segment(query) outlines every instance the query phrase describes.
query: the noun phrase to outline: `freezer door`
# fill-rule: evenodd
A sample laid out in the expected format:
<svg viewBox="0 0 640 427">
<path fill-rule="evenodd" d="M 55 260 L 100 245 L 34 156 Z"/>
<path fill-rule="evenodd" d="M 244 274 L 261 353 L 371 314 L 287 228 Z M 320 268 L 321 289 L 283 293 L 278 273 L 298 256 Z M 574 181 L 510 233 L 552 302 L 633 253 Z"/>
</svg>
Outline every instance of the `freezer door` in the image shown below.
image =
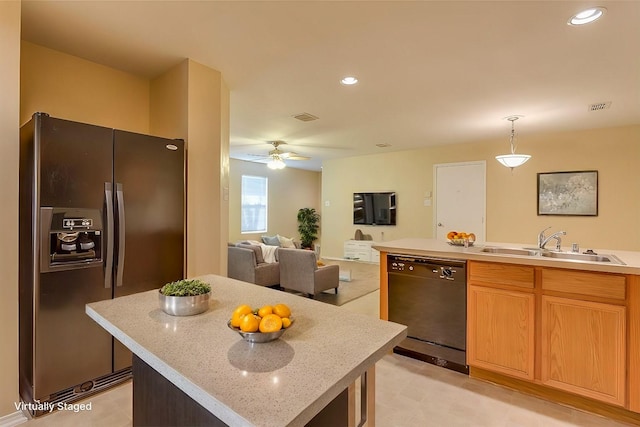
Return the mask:
<svg viewBox="0 0 640 427">
<path fill-rule="evenodd" d="M 37 259 L 29 259 L 41 272 L 34 284 L 20 284 L 33 286 L 32 339 L 34 344 L 33 355 L 34 372 L 33 376 L 34 398 L 45 400 L 49 395 L 111 372 L 112 366 L 111 348 L 112 344 L 111 336 L 85 314 L 85 304 L 111 298 L 111 289 L 105 288 L 103 265 L 99 264 L 76 270 L 43 272 Z M 84 208 L 104 214 L 105 194 L 105 182 L 112 181 L 113 135 L 112 129 L 58 119 L 40 113 L 34 143 L 36 168 L 39 162 L 39 182 L 34 183 L 33 195 L 41 197 L 33 201 L 40 207 Z M 44 242 L 44 251 L 48 254 L 48 236 L 35 236 L 36 241 Z M 48 225 L 40 227 L 40 232 L 48 234 Z"/>
<path fill-rule="evenodd" d="M 85 314 L 85 304 L 111 298 L 111 290 L 103 287 L 103 269 L 99 266 L 84 269 L 45 273 L 40 275 L 40 289 L 39 308 L 37 312 L 35 332 L 36 340 L 34 387 L 34 397 L 44 401 L 52 394 L 108 374 L 112 373 L 112 336 Z"/>
<path fill-rule="evenodd" d="M 40 167 L 40 206 L 94 209 L 103 209 L 104 197 L 104 183 L 112 181 L 112 129 L 54 118 L 42 115 L 39 141 Z"/>
<path fill-rule="evenodd" d="M 183 142 L 116 130 L 114 134 L 114 168 L 116 236 L 119 236 L 116 243 L 115 276 L 114 296 L 117 297 L 159 288 L 166 283 L 183 278 L 184 271 L 185 187 L 185 159 Z M 130 355 L 123 355 L 121 346 L 116 343 L 114 368 L 119 369 L 131 365 Z"/>
</svg>

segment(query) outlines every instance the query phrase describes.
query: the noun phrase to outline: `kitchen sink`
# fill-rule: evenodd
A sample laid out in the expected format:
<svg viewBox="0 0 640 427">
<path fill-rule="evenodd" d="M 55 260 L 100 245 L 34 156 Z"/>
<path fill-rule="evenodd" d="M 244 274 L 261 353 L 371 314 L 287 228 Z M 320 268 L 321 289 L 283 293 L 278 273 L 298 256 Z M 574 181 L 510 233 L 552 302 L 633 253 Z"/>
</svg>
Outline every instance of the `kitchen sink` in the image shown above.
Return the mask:
<svg viewBox="0 0 640 427">
<path fill-rule="evenodd" d="M 544 250 L 536 248 L 521 248 L 499 247 L 483 247 L 480 252 L 486 253 L 512 255 L 529 256 L 541 256 L 549 258 L 594 262 L 617 264 L 622 265 L 627 265 L 613 254 L 595 254 L 568 252 L 563 252 Z"/>
<path fill-rule="evenodd" d="M 545 257 L 561 259 L 574 260 L 594 262 L 598 262 L 627 265 L 614 255 L 608 254 L 591 254 L 568 252 L 564 252 L 544 251 L 541 255 Z"/>
<path fill-rule="evenodd" d="M 540 250 L 525 248 L 517 248 L 495 247 L 484 247 L 481 252 L 489 253 L 502 254 L 515 255 L 532 256 L 536 256 L 540 254 Z"/>
</svg>

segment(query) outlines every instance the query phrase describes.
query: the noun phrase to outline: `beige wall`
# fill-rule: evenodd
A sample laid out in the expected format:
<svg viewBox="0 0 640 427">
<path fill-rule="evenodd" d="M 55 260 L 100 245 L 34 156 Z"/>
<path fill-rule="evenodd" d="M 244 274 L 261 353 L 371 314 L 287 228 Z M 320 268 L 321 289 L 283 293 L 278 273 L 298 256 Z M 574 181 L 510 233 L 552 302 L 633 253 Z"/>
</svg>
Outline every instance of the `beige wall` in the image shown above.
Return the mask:
<svg viewBox="0 0 640 427">
<path fill-rule="evenodd" d="M 228 184 L 229 106 L 229 91 L 220 72 L 209 68 L 189 59 L 188 86 L 188 169 L 187 180 L 188 184 L 187 235 L 188 277 L 212 273 L 226 275 L 227 267 L 227 242 L 229 210 L 228 196 L 225 195 Z"/>
<path fill-rule="evenodd" d="M 433 207 L 424 207 L 423 202 L 426 192 L 435 191 L 433 184 L 433 164 L 483 160 L 487 161 L 487 241 L 535 244 L 537 233 L 550 225 L 555 230 L 566 229 L 565 246 L 575 241 L 583 248 L 603 248 L 625 250 L 640 250 L 640 172 L 636 163 L 640 156 L 640 126 L 625 127 L 533 135 L 520 135 L 518 151 L 533 155 L 528 163 L 512 172 L 495 161 L 494 157 L 508 149 L 508 140 L 484 141 L 452 146 L 440 146 L 402 152 L 333 160 L 324 162 L 322 180 L 323 194 L 322 223 L 325 230 L 323 234 L 323 256 L 343 256 L 343 241 L 352 237 L 357 227 L 377 240 L 389 240 L 407 237 L 433 237 Z M 594 217 L 537 216 L 537 172 L 568 171 L 574 170 L 599 170 L 599 215 Z M 352 193 L 362 191 L 389 191 L 398 192 L 398 226 L 353 226 L 352 221 Z"/>
<path fill-rule="evenodd" d="M 188 61 L 184 61 L 173 67 L 151 81 L 150 88 L 150 110 L 149 131 L 155 135 L 164 135 L 165 137 L 186 140 L 188 133 Z"/>
<path fill-rule="evenodd" d="M 231 159 L 230 172 L 230 197 L 229 242 L 235 242 L 241 240 L 259 240 L 262 235 L 272 235 L 279 234 L 286 237 L 294 237 L 296 241 L 300 242 L 300 237 L 297 231 L 297 213 L 300 208 L 308 207 L 313 208 L 320 212 L 321 173 L 292 168 L 287 168 L 280 170 L 270 170 L 265 164 Z M 268 229 L 266 233 L 242 234 L 240 221 L 241 187 L 241 175 L 266 176 L 268 179 Z M 315 244 L 321 244 L 320 239 Z M 319 235 L 323 235 L 322 229 Z"/>
<path fill-rule="evenodd" d="M 22 46 L 21 71 L 21 91 L 20 122 L 24 123 L 36 112 L 44 112 L 54 117 L 142 133 L 149 133 L 149 80 L 136 76 L 54 50 L 23 41 Z"/>
<path fill-rule="evenodd" d="M 2 203 L 0 209 L 0 223 L 7 225 L 17 225 L 5 227 L 2 244 L 0 244 L 0 271 L 2 275 L 2 297 L 0 297 L 0 417 L 15 412 L 14 402 L 18 402 L 18 226 L 18 181 L 20 105 L 19 93 L 20 81 L 20 27 L 21 13 L 19 1 L 5 1 L 0 3 L 0 81 L 0 91 L 2 98 L 0 105 L 0 180 L 0 199 Z"/>
</svg>

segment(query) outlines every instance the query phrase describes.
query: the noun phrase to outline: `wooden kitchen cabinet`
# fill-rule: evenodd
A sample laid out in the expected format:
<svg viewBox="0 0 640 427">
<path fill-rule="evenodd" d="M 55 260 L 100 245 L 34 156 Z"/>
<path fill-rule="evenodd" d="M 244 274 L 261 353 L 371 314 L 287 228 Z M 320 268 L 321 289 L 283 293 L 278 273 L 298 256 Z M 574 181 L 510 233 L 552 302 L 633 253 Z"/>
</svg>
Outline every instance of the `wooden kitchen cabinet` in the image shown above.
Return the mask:
<svg viewBox="0 0 640 427">
<path fill-rule="evenodd" d="M 615 405 L 624 406 L 626 402 L 627 330 L 627 277 L 619 274 L 544 268 L 541 273 L 542 296 L 541 301 L 541 382 L 546 385 Z"/>
<path fill-rule="evenodd" d="M 606 273 L 471 261 L 469 265 L 467 362 L 471 366 L 525 380 L 617 406 L 625 406 L 627 389 L 626 369 L 627 365 L 627 279 L 625 275 Z"/>
<path fill-rule="evenodd" d="M 541 380 L 543 384 L 619 406 L 625 406 L 626 347 L 626 310 L 625 306 L 542 295 Z"/>
<path fill-rule="evenodd" d="M 480 286 L 470 285 L 468 295 L 467 364 L 528 380 L 534 380 L 534 338 L 535 328 L 534 317 L 535 299 L 533 293 L 528 293 Z"/>
</svg>

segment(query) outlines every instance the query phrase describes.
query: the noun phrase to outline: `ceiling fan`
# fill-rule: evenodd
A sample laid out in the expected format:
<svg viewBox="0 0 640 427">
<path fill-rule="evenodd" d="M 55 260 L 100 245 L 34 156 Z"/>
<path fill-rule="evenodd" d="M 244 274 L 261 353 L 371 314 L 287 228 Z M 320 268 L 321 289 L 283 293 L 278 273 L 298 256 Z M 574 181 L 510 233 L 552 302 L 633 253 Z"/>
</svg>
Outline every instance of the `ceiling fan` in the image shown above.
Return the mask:
<svg viewBox="0 0 640 427">
<path fill-rule="evenodd" d="M 268 159 L 267 166 L 271 169 L 282 169 L 286 167 L 284 160 L 308 160 L 311 158 L 306 156 L 302 156 L 294 152 L 288 152 L 282 151 L 279 147 L 282 145 L 286 145 L 286 142 L 278 140 L 274 141 L 267 142 L 274 147 L 273 150 L 269 151 L 267 155 L 260 155 L 256 157 L 262 157 Z"/>
</svg>

